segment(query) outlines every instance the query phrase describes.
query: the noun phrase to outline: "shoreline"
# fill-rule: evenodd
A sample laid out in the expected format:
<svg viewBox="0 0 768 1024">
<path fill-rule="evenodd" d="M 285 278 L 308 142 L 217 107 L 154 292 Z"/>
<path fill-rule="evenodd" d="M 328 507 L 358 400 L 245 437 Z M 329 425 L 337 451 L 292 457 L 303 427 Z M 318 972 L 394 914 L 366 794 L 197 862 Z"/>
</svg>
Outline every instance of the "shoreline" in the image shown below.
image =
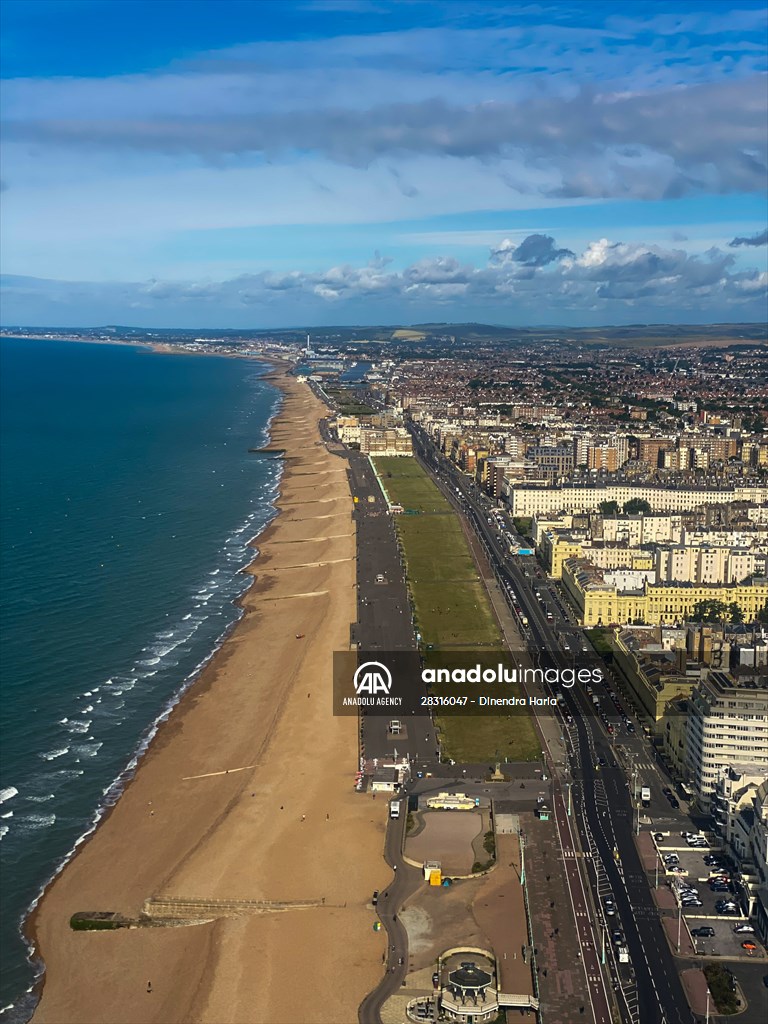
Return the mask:
<svg viewBox="0 0 768 1024">
<path fill-rule="evenodd" d="M 65 900 L 79 898 L 78 888 L 82 891 L 81 880 L 72 877 L 82 873 L 82 861 L 88 860 L 104 861 L 100 848 L 108 846 L 108 840 L 104 838 L 106 832 L 124 831 L 125 822 L 116 822 L 117 818 L 130 817 L 136 825 L 136 808 L 132 806 L 130 815 L 126 808 L 129 803 L 135 805 L 138 799 L 135 792 L 141 788 L 143 780 L 151 774 L 158 776 L 157 767 L 179 743 L 188 722 L 202 703 L 213 696 L 213 690 L 224 688 L 220 676 L 226 675 L 228 666 L 235 661 L 248 640 L 246 633 L 259 633 L 260 620 L 266 619 L 265 604 L 277 601 L 272 595 L 277 583 L 271 576 L 270 565 L 280 553 L 275 542 L 276 537 L 290 545 L 298 544 L 301 550 L 311 550 L 306 547 L 339 540 L 346 545 L 347 558 L 327 561 L 329 567 L 324 573 L 340 574 L 334 563 L 340 561 L 346 564 L 350 598 L 343 617 L 348 642 L 348 627 L 354 616 L 354 530 L 351 521 L 351 501 L 344 473 L 344 464 L 321 448 L 310 452 L 311 457 L 307 473 L 297 473 L 296 458 L 302 459 L 301 440 L 295 453 L 291 451 L 293 438 L 287 435 L 285 442 L 288 458 L 284 459 L 278 494 L 274 502 L 278 514 L 249 542 L 256 550 L 250 564 L 241 570 L 253 577 L 253 582 L 236 602 L 244 612 L 233 625 L 218 648 L 181 693 L 178 699 L 158 725 L 156 732 L 140 759 L 116 803 L 105 812 L 93 831 L 72 852 L 69 859 L 44 889 L 36 907 L 26 921 L 24 933 L 33 942 L 36 956 L 46 963 L 45 971 L 38 980 L 36 989 L 39 999 L 34 1014 L 34 1020 L 54 1020 L 59 1024 L 67 1020 L 82 1021 L 89 1019 L 104 1021 L 130 1019 L 123 1016 L 126 1006 L 105 1007 L 97 998 L 93 1007 L 93 1015 L 83 1014 L 83 1005 L 88 994 L 74 986 L 77 997 L 77 1015 L 69 1015 L 65 1008 L 73 990 L 63 978 L 71 976 L 71 971 L 62 976 L 60 961 L 71 961 L 78 947 L 87 948 L 94 937 L 104 943 L 106 936 L 95 936 L 89 933 L 70 933 L 66 918 L 66 931 L 62 932 L 61 919 L 54 927 L 50 920 L 56 903 L 62 904 L 62 890 Z M 187 872 L 191 878 L 200 878 L 200 871 L 190 861 L 194 862 L 199 844 L 210 840 L 211 834 L 215 837 L 217 828 L 228 824 L 228 818 L 238 817 L 236 805 L 244 790 L 257 782 L 249 771 L 256 765 L 257 771 L 269 762 L 270 749 L 275 732 L 281 730 L 285 712 L 284 701 L 272 701 L 268 728 L 256 755 L 246 759 L 247 765 L 237 764 L 237 778 L 242 780 L 225 811 L 212 823 L 207 821 L 195 844 L 189 844 L 179 859 L 170 858 L 172 864 L 154 864 L 154 891 L 143 891 L 144 898 L 148 898 L 167 886 L 175 871 Z M 337 535 L 328 538 L 313 536 L 317 531 L 311 531 L 309 536 L 297 536 L 292 539 L 282 536 L 295 518 L 290 509 L 302 503 L 287 500 L 297 491 L 307 487 L 299 482 L 299 477 L 312 477 L 313 473 L 318 475 L 313 487 L 314 493 L 327 482 L 321 478 L 330 476 L 335 487 L 334 497 L 314 500 L 332 502 L 335 507 L 346 499 L 346 512 L 336 517 L 346 521 L 346 532 L 332 531 Z M 321 404 L 309 391 L 284 374 L 286 366 L 273 359 L 257 357 L 270 367 L 269 379 L 280 387 L 282 399 L 267 428 L 268 443 L 274 444 L 277 436 L 289 429 L 301 406 L 310 408 L 309 418 L 298 416 L 299 433 L 314 440 L 314 445 L 319 444 L 318 420 L 323 411 Z M 170 936 L 171 940 L 183 935 L 182 946 L 188 945 L 185 939 L 195 932 L 195 941 L 205 933 L 214 931 L 223 932 L 227 930 L 222 920 L 210 925 L 199 925 L 195 928 L 157 929 L 146 929 L 128 933 L 110 933 L 108 941 L 117 947 L 126 944 L 120 941 L 130 934 L 129 946 L 136 946 L 135 936 L 155 938 L 162 933 L 164 938 Z M 370 830 L 367 854 L 368 869 L 367 873 L 374 880 L 364 883 L 374 888 L 382 875 L 381 845 L 377 838 L 378 829 Z M 366 962 L 359 988 L 347 1010 L 348 1019 L 353 1020 L 356 1014 L 349 1015 L 365 994 L 371 978 L 376 976 L 377 956 L 375 952 Z M 346 764 L 343 769 L 349 782 L 347 787 L 350 793 L 354 791 L 351 782 L 357 757 L 355 728 L 346 737 Z M 204 988 L 210 997 L 216 988 L 216 971 L 211 972 L 201 965 L 196 991 L 200 1000 Z M 306 565 L 287 565 L 285 569 L 299 569 L 317 575 L 323 563 L 306 562 Z M 370 817 L 370 811 L 358 798 L 355 808 L 357 818 Z M 118 900 L 122 906 L 135 913 L 139 908 L 135 896 L 126 900 Z M 199 1005 L 194 1019 L 218 1021 L 220 1016 L 207 1016 L 203 1006 Z M 335 1005 L 330 1016 L 319 1016 L 315 1019 L 340 1020 L 338 1005 Z M 160 1016 L 146 1017 L 164 1022 L 177 1019 L 164 1011 Z M 179 1002 L 174 1001 L 180 1020 L 188 1019 Z M 290 643 L 282 642 L 291 654 L 297 641 L 289 634 Z M 141 818 L 155 818 L 154 807 L 148 814 L 144 809 L 139 812 Z M 363 945 L 378 949 L 381 942 L 375 939 Z M 301 1014 L 305 1020 L 314 1019 L 308 1007 Z M 323 510 L 317 516 L 318 521 L 331 518 Z M 343 494 L 338 490 L 340 471 L 343 479 Z M 231 1020 L 248 1019 L 263 1019 L 256 1016 L 242 1018 L 235 1016 Z M 175 946 L 179 943 L 161 941 L 159 945 Z M 307 832 L 320 830 L 321 826 L 316 823 Z M 293 917 L 295 922 L 299 915 L 284 914 L 282 919 Z M 52 943 L 51 934 L 58 933 L 57 943 Z M 344 731 L 344 723 L 336 723 L 337 730 Z M 154 954 L 151 961 L 153 971 L 157 958 Z M 319 460 L 323 469 L 312 468 Z M 313 593 L 309 591 L 297 597 L 308 597 Z M 119 909 L 111 904 L 101 909 Z M 263 1020 L 277 1020 L 271 1014 Z M 153 1006 L 158 1007 L 161 1000 L 156 999 Z M 325 613 L 320 619 L 320 626 L 326 617 Z M 315 459 L 317 455 L 325 456 L 322 460 Z M 340 634 L 337 628 L 336 634 L 337 642 Z M 107 860 L 107 874 L 111 868 Z M 237 678 L 231 686 L 237 687 Z M 323 824 L 331 818 L 329 813 Z M 202 958 L 208 962 L 209 954 Z M 235 766 L 231 772 L 235 778 Z M 324 523 L 313 523 L 320 527 Z M 295 951 L 295 940 L 291 948 Z M 260 931 L 259 927 L 249 930 Z M 85 909 L 78 904 L 77 909 Z"/>
<path fill-rule="evenodd" d="M 21 1008 L 29 1004 L 28 1021 L 35 1012 L 42 996 L 46 971 L 37 952 L 37 939 L 35 933 L 35 920 L 46 893 L 107 819 L 130 785 L 150 751 L 159 731 L 175 711 L 179 709 L 188 693 L 196 686 L 202 675 L 218 656 L 245 616 L 245 599 L 257 583 L 252 569 L 262 552 L 256 543 L 266 537 L 280 513 L 279 498 L 286 463 L 280 459 L 281 465 L 273 496 L 268 500 L 273 512 L 268 521 L 244 544 L 254 552 L 246 563 L 234 572 L 234 577 L 243 575 L 248 580 L 245 590 L 230 602 L 237 611 L 234 619 L 219 636 L 210 650 L 191 673 L 181 680 L 162 708 L 147 726 L 123 767 L 108 785 L 87 826 L 57 864 L 19 920 L 18 928 L 28 952 L 28 960 L 35 971 L 34 980 L 14 1002 L 0 1009 L 0 1015 L 15 1009 L 19 1013 L 24 1012 Z M 273 357 L 250 356 L 251 361 L 264 363 L 267 368 L 259 379 L 271 381 L 280 392 L 264 427 L 265 444 L 270 444 L 273 424 L 280 414 L 286 396 L 281 383 L 291 366 Z M 132 341 L 118 342 L 85 340 L 84 343 L 129 345 L 155 351 L 151 345 Z M 82 339 L 50 339 L 41 337 L 37 340 L 59 340 L 77 343 Z"/>
</svg>

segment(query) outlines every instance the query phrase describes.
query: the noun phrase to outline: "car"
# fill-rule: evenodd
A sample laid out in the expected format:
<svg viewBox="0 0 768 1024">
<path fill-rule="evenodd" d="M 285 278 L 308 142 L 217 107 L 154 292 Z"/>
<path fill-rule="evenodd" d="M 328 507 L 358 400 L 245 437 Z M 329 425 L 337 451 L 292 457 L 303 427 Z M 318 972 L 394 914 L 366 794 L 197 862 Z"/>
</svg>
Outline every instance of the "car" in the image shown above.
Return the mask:
<svg viewBox="0 0 768 1024">
<path fill-rule="evenodd" d="M 691 935 L 700 938 L 713 937 L 715 934 L 715 930 L 710 926 L 702 926 L 697 928 L 691 929 Z"/>
<path fill-rule="evenodd" d="M 662 842 L 665 838 L 664 834 L 659 832 L 653 834 L 653 838 L 657 843 Z"/>
<path fill-rule="evenodd" d="M 747 950 L 749 952 L 754 952 L 757 948 L 756 944 L 750 940 L 741 943 L 743 949 Z"/>
<path fill-rule="evenodd" d="M 668 787 L 664 787 L 662 788 L 662 792 L 665 796 L 669 797 L 668 796 L 672 795 L 672 790 Z"/>
<path fill-rule="evenodd" d="M 745 923 L 734 926 L 733 932 L 737 934 L 752 934 L 756 931 L 753 926 Z"/>
<path fill-rule="evenodd" d="M 723 915 L 734 915 L 738 913 L 737 909 L 734 907 L 726 907 L 720 908 L 716 907 L 716 913 Z"/>
<path fill-rule="evenodd" d="M 601 767 L 603 767 L 607 766 L 607 761 L 605 757 L 599 755 L 598 759 L 598 763 L 599 763 Z"/>
<path fill-rule="evenodd" d="M 680 805 L 679 801 L 673 796 L 669 798 L 668 797 L 670 805 L 673 809 L 679 809 Z"/>
<path fill-rule="evenodd" d="M 380 891 L 376 890 L 373 892 L 372 899 L 372 904 L 373 906 L 377 906 L 379 898 L 379 892 Z"/>
<path fill-rule="evenodd" d="M 613 916 L 616 912 L 614 900 L 608 897 L 604 899 L 604 905 L 605 913 L 609 916 Z"/>
<path fill-rule="evenodd" d="M 612 942 L 615 944 L 619 945 L 623 944 L 624 940 L 624 936 L 623 932 L 619 929 L 614 929 L 611 934 Z"/>
<path fill-rule="evenodd" d="M 703 902 L 697 897 L 693 896 L 681 899 L 681 905 L 684 907 L 699 907 L 703 906 Z"/>
</svg>

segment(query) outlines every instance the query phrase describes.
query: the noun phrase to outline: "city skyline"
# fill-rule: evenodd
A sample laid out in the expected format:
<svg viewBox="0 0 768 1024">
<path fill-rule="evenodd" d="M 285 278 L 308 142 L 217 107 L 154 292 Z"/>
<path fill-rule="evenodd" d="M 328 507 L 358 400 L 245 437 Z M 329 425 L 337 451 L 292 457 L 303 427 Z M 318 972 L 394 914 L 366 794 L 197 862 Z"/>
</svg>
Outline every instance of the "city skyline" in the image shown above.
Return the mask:
<svg viewBox="0 0 768 1024">
<path fill-rule="evenodd" d="M 3 323 L 60 327 L 120 323 L 146 327 L 227 327 L 477 321 L 507 325 L 750 322 L 766 318 L 765 8 L 757 3 L 625 4 L 619 14 L 606 4 L 448 4 L 318 0 L 314 3 L 187 5 L 180 20 L 174 4 L 4 4 Z"/>
</svg>

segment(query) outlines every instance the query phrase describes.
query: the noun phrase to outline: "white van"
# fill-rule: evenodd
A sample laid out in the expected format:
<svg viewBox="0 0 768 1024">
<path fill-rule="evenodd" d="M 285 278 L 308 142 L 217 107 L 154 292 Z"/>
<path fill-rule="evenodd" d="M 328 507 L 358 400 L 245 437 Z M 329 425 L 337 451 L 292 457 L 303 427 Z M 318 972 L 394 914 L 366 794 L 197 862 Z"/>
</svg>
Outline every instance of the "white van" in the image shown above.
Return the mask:
<svg viewBox="0 0 768 1024">
<path fill-rule="evenodd" d="M 390 814 L 389 812 L 390 819 L 399 819 L 400 815 L 401 805 L 401 801 L 391 801 L 390 804 Z"/>
</svg>

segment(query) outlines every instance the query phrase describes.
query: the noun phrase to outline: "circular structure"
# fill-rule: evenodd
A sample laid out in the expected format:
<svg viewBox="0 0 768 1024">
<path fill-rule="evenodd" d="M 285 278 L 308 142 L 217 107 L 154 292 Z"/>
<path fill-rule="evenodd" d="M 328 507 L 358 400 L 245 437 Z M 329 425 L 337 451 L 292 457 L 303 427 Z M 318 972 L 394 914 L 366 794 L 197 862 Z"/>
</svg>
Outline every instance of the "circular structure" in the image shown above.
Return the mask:
<svg viewBox="0 0 768 1024">
<path fill-rule="evenodd" d="M 478 967 L 474 961 L 461 962 L 461 967 L 449 973 L 449 984 L 467 994 L 487 988 L 492 983 L 492 974 Z"/>
</svg>

